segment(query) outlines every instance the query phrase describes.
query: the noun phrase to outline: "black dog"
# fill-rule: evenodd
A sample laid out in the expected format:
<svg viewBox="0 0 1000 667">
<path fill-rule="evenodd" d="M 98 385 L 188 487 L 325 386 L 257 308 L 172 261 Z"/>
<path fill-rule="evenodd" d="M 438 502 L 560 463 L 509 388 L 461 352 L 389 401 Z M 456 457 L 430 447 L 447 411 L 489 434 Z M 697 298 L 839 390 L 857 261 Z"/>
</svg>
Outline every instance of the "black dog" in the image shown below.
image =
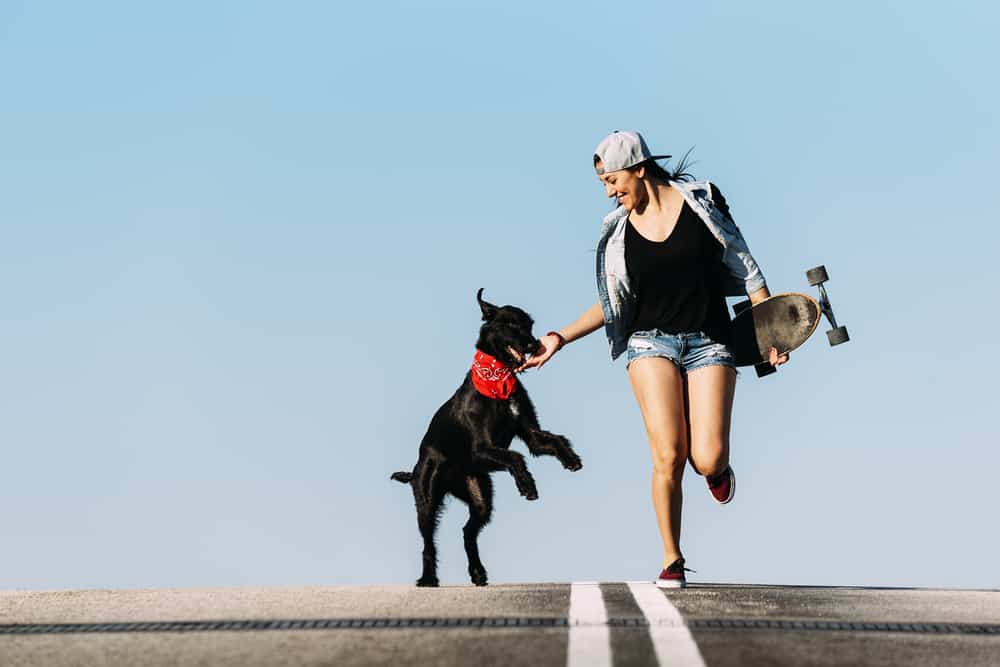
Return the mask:
<svg viewBox="0 0 1000 667">
<path fill-rule="evenodd" d="M 461 386 L 436 412 L 420 445 L 418 460 L 412 472 L 395 472 L 390 478 L 410 485 L 415 499 L 419 529 L 423 538 L 423 571 L 417 586 L 438 586 L 434 535 L 445 495 L 449 493 L 468 504 L 470 517 L 464 528 L 464 541 L 471 581 L 478 586 L 487 585 L 487 573 L 479 557 L 477 541 L 478 534 L 491 518 L 493 502 L 491 472 L 506 470 L 512 474 L 520 494 L 530 501 L 538 498 L 536 485 L 522 455 L 509 449 L 514 435 L 523 440 L 532 455 L 552 454 L 570 471 L 582 469 L 582 463 L 565 437 L 540 430 L 535 411 L 526 391 L 513 373 L 527 355 L 537 353 L 541 346 L 531 332 L 533 321 L 527 313 L 513 306 L 498 307 L 483 301 L 481 288 L 477 295 L 484 322 L 478 339 L 476 360 Z"/>
</svg>

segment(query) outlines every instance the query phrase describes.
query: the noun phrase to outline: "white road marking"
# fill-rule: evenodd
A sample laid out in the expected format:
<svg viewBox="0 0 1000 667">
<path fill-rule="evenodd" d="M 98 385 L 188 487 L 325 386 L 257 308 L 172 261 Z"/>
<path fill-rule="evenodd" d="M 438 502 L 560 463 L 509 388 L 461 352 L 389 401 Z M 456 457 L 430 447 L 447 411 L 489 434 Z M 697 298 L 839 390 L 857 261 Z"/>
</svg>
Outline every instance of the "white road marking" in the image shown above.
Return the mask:
<svg viewBox="0 0 1000 667">
<path fill-rule="evenodd" d="M 705 667 L 705 663 L 696 644 L 679 611 L 652 582 L 626 582 L 635 600 L 649 623 L 649 630 L 657 660 L 661 666 L 676 665 L 686 667 Z"/>
<path fill-rule="evenodd" d="M 598 582 L 575 582 L 571 584 L 569 619 L 569 639 L 567 657 L 567 667 L 611 667 L 610 629 L 607 624 L 608 616 Z"/>
</svg>

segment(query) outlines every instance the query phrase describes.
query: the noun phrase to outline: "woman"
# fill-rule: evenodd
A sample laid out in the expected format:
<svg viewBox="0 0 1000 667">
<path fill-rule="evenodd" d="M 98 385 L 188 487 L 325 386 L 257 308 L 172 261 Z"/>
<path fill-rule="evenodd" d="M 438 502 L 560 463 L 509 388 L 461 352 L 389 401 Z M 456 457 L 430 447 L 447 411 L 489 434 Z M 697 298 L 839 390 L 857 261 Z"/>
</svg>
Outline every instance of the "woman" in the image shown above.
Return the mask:
<svg viewBox="0 0 1000 667">
<path fill-rule="evenodd" d="M 618 207 L 604 219 L 597 249 L 597 277 L 599 300 L 573 323 L 540 339 L 544 351 L 528 360 L 519 370 L 542 366 L 564 345 L 587 335 L 604 325 L 614 359 L 625 353 L 629 378 L 645 424 L 653 459 L 652 497 L 664 550 L 663 568 L 656 582 L 662 589 L 685 586 L 685 562 L 680 549 L 682 478 L 686 462 L 707 479 L 709 490 L 719 503 L 728 503 L 734 495 L 735 477 L 729 462 L 729 434 L 736 375 L 732 354 L 727 346 L 730 334 L 726 295 L 748 295 L 753 304 L 770 297 L 764 278 L 717 188 L 708 182 L 692 182 L 682 163 L 672 174 L 654 161 L 671 156 L 652 156 L 640 134 L 616 131 L 600 142 L 594 153 L 594 167 L 609 197 L 617 198 Z M 777 366 L 789 360 L 772 348 L 769 362 Z"/>
</svg>

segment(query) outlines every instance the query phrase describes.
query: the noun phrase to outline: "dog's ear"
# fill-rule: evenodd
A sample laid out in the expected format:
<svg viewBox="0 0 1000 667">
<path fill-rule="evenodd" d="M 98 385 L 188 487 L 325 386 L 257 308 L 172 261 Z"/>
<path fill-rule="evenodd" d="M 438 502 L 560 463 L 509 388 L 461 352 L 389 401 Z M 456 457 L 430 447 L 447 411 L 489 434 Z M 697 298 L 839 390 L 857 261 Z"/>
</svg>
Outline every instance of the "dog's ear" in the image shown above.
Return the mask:
<svg viewBox="0 0 1000 667">
<path fill-rule="evenodd" d="M 477 300 L 480 306 L 482 312 L 483 320 L 488 321 L 494 317 L 498 311 L 498 307 L 483 300 L 482 295 L 484 288 L 480 288 L 477 293 Z"/>
</svg>

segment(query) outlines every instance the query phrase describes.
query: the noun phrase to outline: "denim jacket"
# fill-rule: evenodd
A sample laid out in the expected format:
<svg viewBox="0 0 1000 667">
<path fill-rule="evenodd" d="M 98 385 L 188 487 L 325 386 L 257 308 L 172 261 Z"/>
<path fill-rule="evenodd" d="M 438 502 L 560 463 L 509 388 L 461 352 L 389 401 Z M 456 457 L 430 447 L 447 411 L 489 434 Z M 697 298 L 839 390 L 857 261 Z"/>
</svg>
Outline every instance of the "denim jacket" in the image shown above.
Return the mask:
<svg viewBox="0 0 1000 667">
<path fill-rule="evenodd" d="M 604 218 L 596 253 L 596 273 L 599 298 L 602 307 L 606 331 L 613 361 L 626 350 L 625 330 L 634 315 L 635 295 L 631 287 L 625 261 L 625 232 L 629 210 L 620 206 Z M 713 186 L 707 181 L 693 182 L 671 181 L 670 185 L 681 193 L 690 207 L 699 217 L 723 247 L 722 259 L 727 274 L 722 284 L 727 297 L 753 293 L 767 284 L 740 231 L 732 219 L 713 200 Z"/>
</svg>

